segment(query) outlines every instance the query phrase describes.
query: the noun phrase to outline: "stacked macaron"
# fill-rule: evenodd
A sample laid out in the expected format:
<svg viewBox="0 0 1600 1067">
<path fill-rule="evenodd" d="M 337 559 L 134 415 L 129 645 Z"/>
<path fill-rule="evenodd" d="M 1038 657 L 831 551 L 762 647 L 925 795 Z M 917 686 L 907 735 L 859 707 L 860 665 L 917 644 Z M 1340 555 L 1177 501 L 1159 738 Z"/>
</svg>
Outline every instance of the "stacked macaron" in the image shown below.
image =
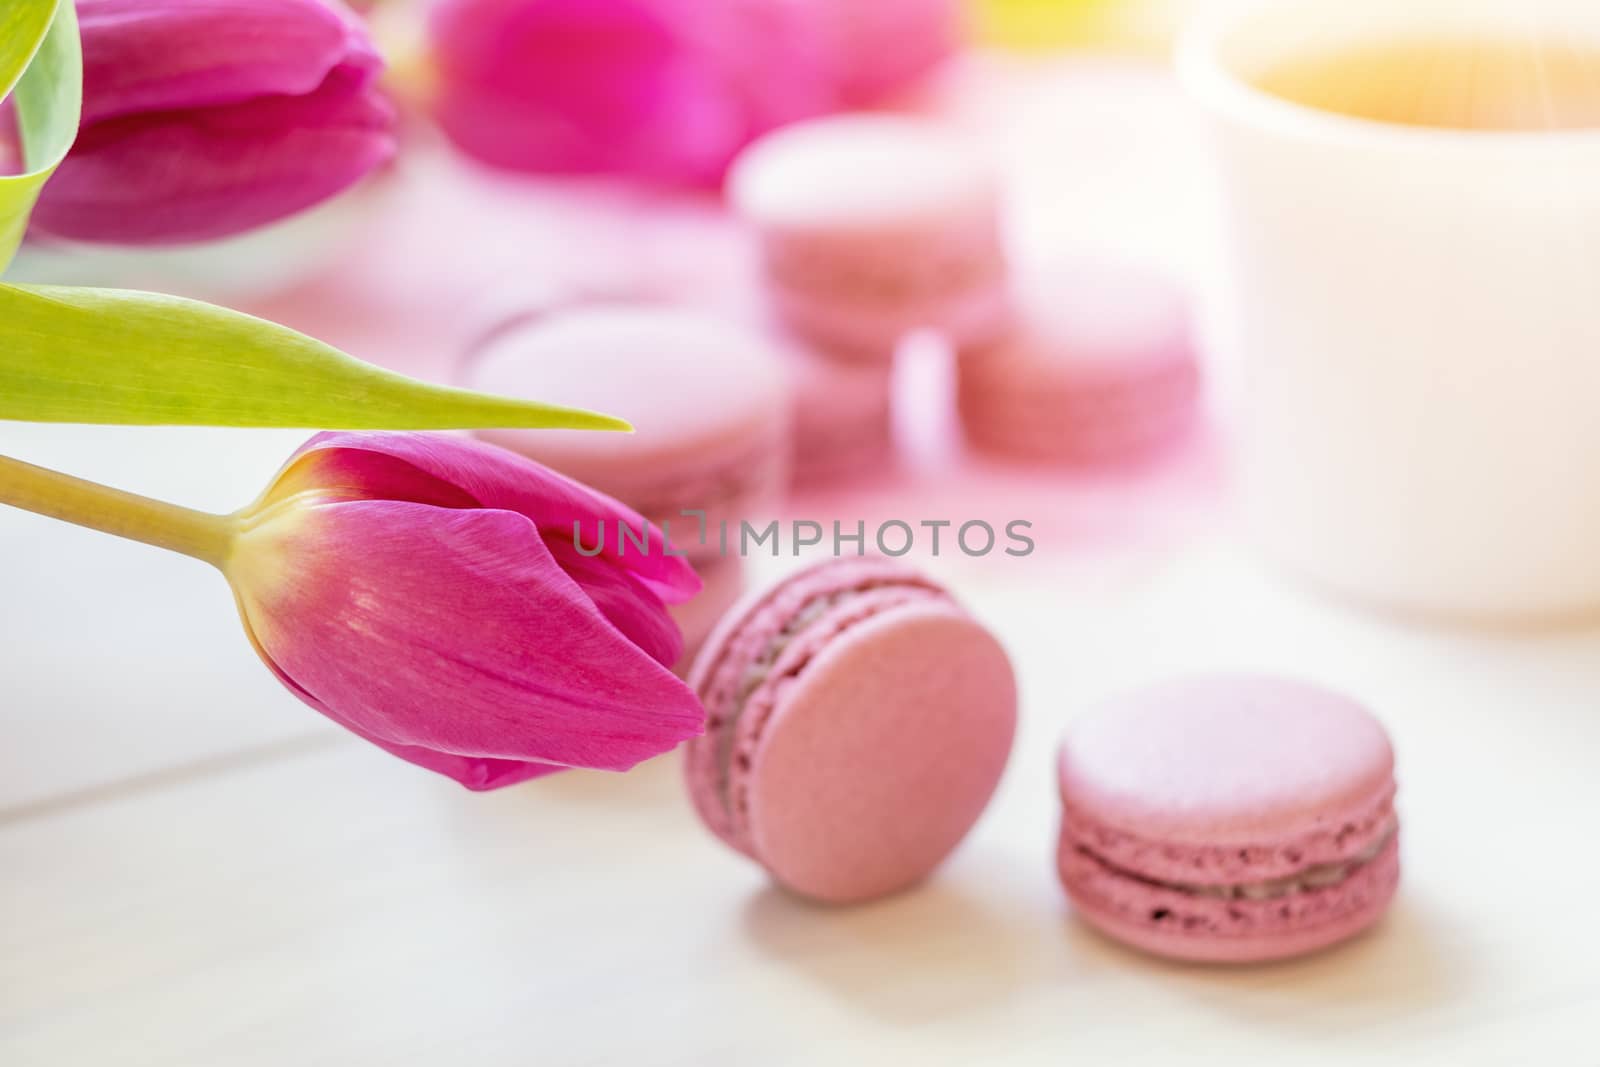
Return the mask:
<svg viewBox="0 0 1600 1067">
<path fill-rule="evenodd" d="M 788 334 L 795 367 L 795 479 L 802 485 L 824 484 L 855 473 L 883 469 L 891 453 L 891 363 L 903 342 L 919 330 L 932 330 L 961 344 L 992 343 L 1008 325 L 1007 274 L 1000 230 L 998 182 L 993 172 L 958 136 L 934 123 L 901 115 L 843 115 L 794 125 L 758 141 L 735 163 L 728 186 L 732 205 L 756 236 L 763 286 L 777 327 Z M 865 24 L 886 28 L 894 24 L 888 10 L 859 18 Z"/>
<path fill-rule="evenodd" d="M 787 346 L 793 393 L 793 484 L 808 487 L 839 483 L 886 469 L 893 457 L 892 378 L 889 366 L 830 360 L 805 347 L 793 344 Z"/>
<path fill-rule="evenodd" d="M 757 142 L 735 163 L 728 186 L 733 206 L 756 236 L 766 300 L 779 326 L 811 349 L 812 361 L 857 363 L 877 374 L 796 396 L 799 470 L 819 475 L 880 462 L 890 412 L 871 406 L 870 393 L 889 391 L 889 365 L 906 339 L 918 331 L 932 331 L 959 355 L 959 412 L 971 444 L 987 452 L 1025 460 L 1070 463 L 1115 461 L 1147 454 L 1180 433 L 1197 405 L 1198 374 L 1183 295 L 1161 276 L 1112 264 L 1016 269 L 1009 265 L 1002 238 L 1002 200 L 996 176 L 972 145 L 927 118 L 878 114 L 831 117 L 787 127 Z M 852 464 L 841 440 L 841 422 L 871 438 Z M 800 376 L 811 383 L 825 375 L 818 371 Z"/>
<path fill-rule="evenodd" d="M 999 188 L 995 175 L 962 140 L 934 123 L 907 117 L 863 114 L 816 120 L 788 127 L 759 140 L 737 160 L 728 181 L 734 210 L 755 230 L 768 295 L 777 318 L 799 336 L 822 346 L 836 358 L 885 363 L 906 335 L 918 329 L 934 329 L 962 346 L 996 338 L 1007 326 L 1007 278 L 1000 229 Z"/>
<path fill-rule="evenodd" d="M 1196 406 L 1199 378 L 1185 298 L 1175 285 L 1158 275 L 1136 268 L 1101 263 L 1064 266 L 1029 274 L 1019 286 L 1017 321 L 1005 339 L 969 352 L 959 365 L 958 407 L 969 441 L 986 450 L 1028 460 L 1070 462 L 1114 461 L 1146 455 L 1172 439 L 1188 425 Z"/>
<path fill-rule="evenodd" d="M 722 551 L 724 529 L 731 529 L 736 543 L 740 521 L 770 518 L 788 480 L 790 395 L 786 369 L 763 335 L 736 324 L 684 309 L 600 299 L 574 302 L 519 317 L 486 332 L 462 365 L 465 383 L 477 389 L 623 414 L 636 428 L 632 435 L 557 430 L 496 430 L 480 432 L 483 438 L 541 462 L 626 503 L 667 534 L 671 549 L 689 557 L 706 584 L 700 597 L 675 609 L 690 654 L 743 588 L 743 561 Z M 582 531 L 585 540 L 628 537 L 628 531 Z"/>
</svg>

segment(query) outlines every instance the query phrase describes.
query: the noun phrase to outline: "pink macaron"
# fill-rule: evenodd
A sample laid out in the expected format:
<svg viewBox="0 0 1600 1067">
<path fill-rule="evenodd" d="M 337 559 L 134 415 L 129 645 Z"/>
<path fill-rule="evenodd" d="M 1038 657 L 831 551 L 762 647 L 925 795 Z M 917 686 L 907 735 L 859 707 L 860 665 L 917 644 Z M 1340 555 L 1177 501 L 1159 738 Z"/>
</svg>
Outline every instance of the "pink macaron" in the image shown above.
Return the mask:
<svg viewBox="0 0 1600 1067">
<path fill-rule="evenodd" d="M 797 486 L 812 488 L 848 481 L 864 473 L 881 471 L 893 455 L 892 370 L 888 364 L 840 363 L 803 346 L 790 346 L 789 365 L 793 387 L 793 483 Z"/>
<path fill-rule="evenodd" d="M 688 679 L 708 711 L 707 733 L 687 746 L 686 776 L 695 808 L 716 836 L 762 865 L 778 883 L 807 898 L 836 903 L 863 901 L 907 888 L 925 878 L 963 839 L 989 801 L 1006 764 L 1015 728 L 1016 688 L 1008 657 L 993 636 L 936 583 L 898 564 L 870 558 L 833 560 L 793 575 L 732 611 L 702 651 Z"/>
<path fill-rule="evenodd" d="M 1169 682 L 1112 700 L 1074 723 L 1061 749 L 1059 771 L 1064 812 L 1058 857 L 1060 876 L 1079 916 L 1109 936 L 1155 954 L 1194 961 L 1247 962 L 1289 957 L 1333 945 L 1371 926 L 1385 910 L 1398 884 L 1399 866 L 1393 753 L 1385 731 L 1369 713 L 1349 698 L 1312 685 L 1269 677 L 1214 675 Z"/>
<path fill-rule="evenodd" d="M 976 150 L 954 133 L 929 120 L 883 114 L 857 114 L 810 121 L 776 131 L 747 149 L 731 171 L 728 189 L 734 208 L 757 234 L 768 298 L 777 317 L 793 331 L 850 359 L 887 361 L 907 335 L 920 329 L 935 329 L 959 347 L 985 343 L 1002 333 L 1010 317 L 1006 273 L 1000 233 L 998 182 Z"/>
<path fill-rule="evenodd" d="M 597 303 L 573 307 L 496 332 L 465 362 L 464 383 L 476 389 L 602 411 L 630 420 L 633 434 L 561 430 L 490 430 L 479 434 L 486 440 L 518 452 L 619 499 L 668 531 L 674 548 L 696 559 L 718 553 L 723 522 L 736 538 L 739 522 L 771 516 L 788 478 L 790 400 L 787 373 L 781 358 L 760 332 L 698 312 L 661 306 Z"/>
<path fill-rule="evenodd" d="M 1198 401 L 1199 374 L 1184 291 L 1163 276 L 1137 268 L 1107 264 L 1075 264 L 1027 274 L 1019 280 L 1015 327 L 1002 341 L 968 352 L 959 364 L 958 405 L 968 440 L 984 450 L 1033 461 L 1077 463 L 1126 460 L 1148 454 L 1191 425 Z"/>
</svg>

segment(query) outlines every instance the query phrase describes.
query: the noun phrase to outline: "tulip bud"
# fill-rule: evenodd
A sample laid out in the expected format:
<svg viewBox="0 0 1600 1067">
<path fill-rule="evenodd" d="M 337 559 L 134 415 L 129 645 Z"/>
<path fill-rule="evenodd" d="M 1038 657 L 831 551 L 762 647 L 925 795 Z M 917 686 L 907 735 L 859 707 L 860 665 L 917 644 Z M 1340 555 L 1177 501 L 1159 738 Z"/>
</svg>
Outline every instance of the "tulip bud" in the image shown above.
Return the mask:
<svg viewBox="0 0 1600 1067">
<path fill-rule="evenodd" d="M 263 660 L 296 697 L 392 754 L 455 779 L 471 789 L 493 789 L 571 766 L 623 770 L 702 731 L 703 712 L 692 692 L 669 671 L 682 642 L 663 604 L 688 600 L 700 583 L 679 557 L 611 548 L 591 557 L 577 551 L 575 521 L 586 531 L 621 522 L 642 530 L 642 518 L 610 499 L 520 457 L 474 441 L 436 434 L 320 434 L 295 455 L 256 504 L 241 514 L 221 567 L 233 586 L 245 627 Z"/>
<path fill-rule="evenodd" d="M 336 194 L 392 157 L 394 113 L 374 84 L 383 63 L 354 15 L 321 0 L 76 0 L 84 57 L 84 103 L 79 139 L 42 193 L 32 218 L 35 232 L 79 240 L 124 243 L 192 242 L 236 234 L 298 212 Z"/>
</svg>

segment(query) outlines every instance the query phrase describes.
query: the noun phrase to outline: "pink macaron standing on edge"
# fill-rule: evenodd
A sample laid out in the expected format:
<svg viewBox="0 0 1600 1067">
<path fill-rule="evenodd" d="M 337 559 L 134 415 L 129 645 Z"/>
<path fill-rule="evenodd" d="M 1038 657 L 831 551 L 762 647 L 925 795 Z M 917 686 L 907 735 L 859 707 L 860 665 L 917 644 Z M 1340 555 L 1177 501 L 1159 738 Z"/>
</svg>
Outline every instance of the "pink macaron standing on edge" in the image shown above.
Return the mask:
<svg viewBox="0 0 1600 1067">
<path fill-rule="evenodd" d="M 930 120 L 884 114 L 854 114 L 809 121 L 771 133 L 741 154 L 730 174 L 728 188 L 733 206 L 757 236 L 768 299 L 777 318 L 792 331 L 849 359 L 888 361 L 906 335 L 924 328 L 939 332 L 958 348 L 985 343 L 1002 334 L 1009 320 L 1010 307 L 1000 222 L 998 182 L 990 168 L 960 136 Z"/>
<path fill-rule="evenodd" d="M 1060 877 L 1078 915 L 1110 937 L 1156 954 L 1192 961 L 1249 962 L 1290 957 L 1338 943 L 1371 926 L 1383 914 L 1398 884 L 1399 863 L 1393 752 L 1385 731 L 1362 706 L 1339 694 L 1294 680 L 1238 675 L 1212 675 L 1173 681 L 1110 700 L 1073 724 L 1061 748 L 1059 768 L 1063 818 L 1058 857 Z"/>
<path fill-rule="evenodd" d="M 1127 265 L 1075 263 L 1023 273 L 1018 279 L 1017 316 L 1012 331 L 999 342 L 966 353 L 958 366 L 958 406 L 968 441 L 986 451 L 1032 461 L 1070 463 L 1114 462 L 1146 456 L 1172 440 L 1192 424 L 1198 404 L 1200 378 L 1186 296 L 1175 283 L 1156 273 Z"/>
<path fill-rule="evenodd" d="M 787 373 L 781 359 L 760 332 L 698 312 L 661 306 L 599 303 L 572 307 L 498 332 L 464 362 L 464 384 L 477 389 L 606 412 L 631 421 L 634 434 L 562 430 L 493 430 L 479 432 L 483 439 L 516 451 L 621 500 L 658 526 L 667 525 L 672 545 L 695 561 L 719 555 L 723 523 L 736 541 L 739 521 L 767 518 L 780 500 L 788 479 L 790 398 Z"/>
<path fill-rule="evenodd" d="M 921 881 L 958 845 L 984 810 L 1002 774 L 1015 731 L 1016 687 L 1010 663 L 998 642 L 939 585 L 905 566 L 876 558 L 831 560 L 797 573 L 747 600 L 726 617 L 697 659 L 688 679 L 708 711 L 707 733 L 686 748 L 686 776 L 694 806 L 707 826 L 726 843 L 761 864 L 778 883 L 805 897 L 832 903 L 860 902 L 903 890 Z"/>
</svg>

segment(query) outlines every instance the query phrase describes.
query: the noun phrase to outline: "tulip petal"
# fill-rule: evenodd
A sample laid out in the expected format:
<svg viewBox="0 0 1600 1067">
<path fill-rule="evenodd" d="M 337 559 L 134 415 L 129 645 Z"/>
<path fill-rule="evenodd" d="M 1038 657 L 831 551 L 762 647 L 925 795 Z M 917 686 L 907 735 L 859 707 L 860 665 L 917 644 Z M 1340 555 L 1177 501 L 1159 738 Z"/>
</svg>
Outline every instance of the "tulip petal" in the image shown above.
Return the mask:
<svg viewBox="0 0 1600 1067">
<path fill-rule="evenodd" d="M 368 81 L 382 65 L 378 55 L 354 22 L 321 0 L 77 0 L 85 63 L 85 125 L 142 112 L 212 107 L 270 95 L 306 95 L 316 90 L 336 67 L 345 66 Z"/>
<path fill-rule="evenodd" d="M 474 785 L 504 784 L 521 774 L 494 762 L 543 764 L 624 770 L 702 731 L 703 713 L 692 692 L 602 615 L 581 587 L 560 568 L 528 518 L 508 511 L 449 509 L 405 502 L 363 500 L 331 503 L 271 513 L 241 536 L 228 567 L 248 629 L 271 666 L 317 709 L 402 757 Z"/>
<path fill-rule="evenodd" d="M 959 51 L 963 34 L 963 12 L 958 0 L 873 0 L 868 4 L 857 0 L 823 0 L 839 20 L 842 40 L 839 90 L 843 102 L 851 107 L 869 104 L 929 74 Z"/>
<path fill-rule="evenodd" d="M 546 546 L 562 569 L 577 582 L 599 611 L 631 641 L 663 666 L 671 667 L 683 653 L 683 640 L 680 628 L 666 611 L 653 609 L 660 600 L 634 573 L 619 568 L 606 558 L 583 556 L 573 542 L 546 537 Z"/>
<path fill-rule="evenodd" d="M 420 747 L 395 744 L 351 728 L 352 732 L 397 758 L 445 776 L 474 791 L 490 791 L 568 770 L 567 767 L 514 760 L 463 756 L 435 751 Z"/>
<path fill-rule="evenodd" d="M 277 484 L 327 483 L 330 479 L 360 486 L 363 495 L 455 506 L 437 496 L 441 484 L 466 493 L 479 507 L 511 510 L 531 519 L 548 543 L 572 543 L 575 522 L 580 523 L 585 543 L 596 541 L 599 523 L 611 531 L 598 558 L 628 572 L 665 603 L 683 603 L 700 591 L 700 581 L 685 560 L 659 552 L 622 552 L 616 532 L 618 522 L 637 532 L 646 528 L 645 519 L 617 501 L 541 465 L 503 449 L 467 438 L 421 433 L 364 433 L 338 432 L 316 435 L 296 453 Z M 387 457 L 433 479 L 425 484 L 409 473 L 372 457 Z M 300 462 L 315 459 L 316 472 L 287 478 Z M 665 538 L 656 530 L 650 543 L 665 544 Z"/>
<path fill-rule="evenodd" d="M 39 229 L 62 237 L 129 243 L 204 241 L 242 232 L 300 211 L 344 189 L 392 157 L 395 149 L 392 109 L 375 89 L 341 69 L 334 72 L 315 92 L 302 96 L 266 97 L 226 107 L 130 116 L 88 126 L 40 198 L 33 220 Z"/>
<path fill-rule="evenodd" d="M 696 179 L 715 175 L 746 131 L 734 99 L 717 83 L 718 72 L 686 52 L 674 22 L 684 19 L 676 0 L 471 0 L 439 5 L 431 12 L 443 90 L 436 109 L 441 125 L 457 144 L 480 160 L 511 169 L 564 173 L 640 170 L 668 177 L 679 175 Z"/>
<path fill-rule="evenodd" d="M 492 790 L 569 769 L 563 766 L 491 758 L 477 758 L 433 751 L 422 747 L 397 744 L 369 734 L 346 722 L 340 724 L 364 740 L 401 759 L 444 775 L 475 791 Z M 336 721 L 340 721 L 329 709 L 282 671 L 266 652 L 250 627 L 246 616 L 245 629 L 253 647 L 264 664 L 290 692 L 315 710 Z"/>
<path fill-rule="evenodd" d="M 486 163 L 518 170 L 573 173 L 620 172 L 694 182 L 715 182 L 744 143 L 775 125 L 824 112 L 834 101 L 829 24 L 809 0 L 742 0 L 710 4 L 701 0 L 443 0 L 432 8 L 430 24 L 441 89 L 435 110 L 442 128 L 461 149 Z"/>
</svg>

